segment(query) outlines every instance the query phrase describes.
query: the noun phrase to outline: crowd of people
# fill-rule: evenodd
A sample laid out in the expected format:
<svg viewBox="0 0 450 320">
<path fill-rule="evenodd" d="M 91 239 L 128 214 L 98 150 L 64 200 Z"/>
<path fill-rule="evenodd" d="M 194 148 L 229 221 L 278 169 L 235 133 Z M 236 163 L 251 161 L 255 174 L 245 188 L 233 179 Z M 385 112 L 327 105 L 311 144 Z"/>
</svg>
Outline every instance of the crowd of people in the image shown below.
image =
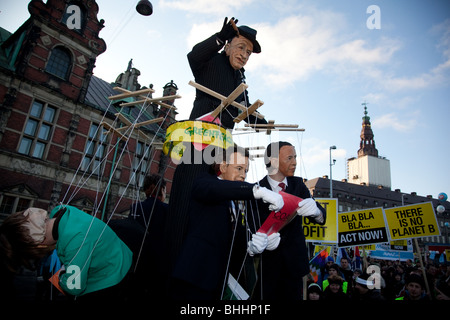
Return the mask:
<svg viewBox="0 0 450 320">
<path fill-rule="evenodd" d="M 437 264 L 432 261 L 427 262 L 425 271 L 426 279 L 418 264 L 408 259 L 407 261 L 375 260 L 368 259 L 368 269 L 374 272 L 368 273 L 356 268 L 352 271 L 348 258 L 342 257 L 339 265 L 335 263 L 333 257 L 329 256 L 326 266 L 322 269 L 318 282 L 308 281 L 307 300 L 320 300 L 340 302 L 375 301 L 387 301 L 402 300 L 425 301 L 450 300 L 450 266 L 446 264 Z"/>
</svg>

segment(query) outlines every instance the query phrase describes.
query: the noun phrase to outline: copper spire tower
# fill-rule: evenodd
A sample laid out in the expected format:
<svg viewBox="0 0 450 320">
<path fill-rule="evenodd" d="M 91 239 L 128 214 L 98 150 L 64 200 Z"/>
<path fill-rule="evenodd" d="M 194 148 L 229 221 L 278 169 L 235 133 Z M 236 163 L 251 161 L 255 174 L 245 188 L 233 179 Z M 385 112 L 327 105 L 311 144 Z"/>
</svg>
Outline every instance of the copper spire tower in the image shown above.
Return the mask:
<svg viewBox="0 0 450 320">
<path fill-rule="evenodd" d="M 358 157 L 361 157 L 367 155 L 378 157 L 378 151 L 375 146 L 374 136 L 373 132 L 371 128 L 370 118 L 367 111 L 367 103 L 365 102 L 361 104 L 364 106 L 364 115 L 362 118 L 363 122 L 362 123 L 362 128 L 360 136 L 361 137 L 360 146 L 358 153 Z"/>
</svg>

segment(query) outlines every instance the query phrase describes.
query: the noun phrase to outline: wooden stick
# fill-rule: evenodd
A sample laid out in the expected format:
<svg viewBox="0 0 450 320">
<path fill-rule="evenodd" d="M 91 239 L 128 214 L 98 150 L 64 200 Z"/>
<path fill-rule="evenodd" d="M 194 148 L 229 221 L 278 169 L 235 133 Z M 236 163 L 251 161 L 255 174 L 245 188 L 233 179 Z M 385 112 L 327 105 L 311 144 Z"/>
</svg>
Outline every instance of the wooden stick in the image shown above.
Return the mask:
<svg viewBox="0 0 450 320">
<path fill-rule="evenodd" d="M 261 158 L 264 157 L 264 154 L 256 154 L 254 155 L 250 155 L 249 158 L 251 160 L 253 160 L 257 158 Z"/>
<path fill-rule="evenodd" d="M 269 135 L 271 134 L 271 127 L 274 128 L 274 126 L 275 120 L 269 120 L 267 124 L 265 125 L 266 127 L 266 134 Z"/>
<path fill-rule="evenodd" d="M 276 124 L 272 122 L 267 123 L 269 124 L 245 124 L 245 127 L 263 128 L 270 127 L 271 129 L 274 128 L 298 128 L 298 125 L 292 124 Z"/>
<path fill-rule="evenodd" d="M 189 84 L 197 89 L 206 93 L 222 101 L 222 100 L 226 99 L 226 97 L 210 89 L 192 81 L 189 81 Z M 245 112 L 247 109 L 246 107 L 235 101 L 231 101 L 231 105 Z M 257 118 L 262 119 L 264 119 L 264 116 L 256 111 L 255 110 L 254 114 Z"/>
<path fill-rule="evenodd" d="M 247 111 L 244 111 L 233 120 L 236 123 L 238 123 L 245 119 L 247 117 L 257 111 L 255 110 L 257 109 L 264 104 L 263 102 L 258 99 L 258 100 L 253 103 L 248 109 L 247 107 Z"/>
<path fill-rule="evenodd" d="M 116 113 L 115 116 L 119 118 L 122 122 L 128 126 L 131 126 L 132 124 L 132 122 L 121 113 L 119 112 L 120 113 Z"/>
<path fill-rule="evenodd" d="M 228 107 L 236 98 L 244 92 L 248 87 L 245 83 L 241 83 L 238 87 L 236 87 L 234 91 L 227 97 L 223 100 L 222 101 L 220 105 L 212 112 L 211 117 L 216 118 L 224 108 Z"/>
<path fill-rule="evenodd" d="M 239 131 L 247 131 L 251 132 L 253 130 L 257 132 L 264 131 L 268 130 L 267 128 L 255 128 L 250 127 L 246 128 L 234 128 L 234 130 Z M 277 128 L 273 129 L 271 128 L 270 130 L 272 131 L 276 131 L 295 132 L 304 132 L 305 130 L 304 128 L 300 128 L 298 129 L 294 128 L 290 129 L 289 128 L 283 129 L 284 128 L 278 129 Z"/>
<path fill-rule="evenodd" d="M 156 101 L 155 103 L 161 106 L 171 110 L 176 110 L 178 109 L 174 106 L 172 106 L 168 104 L 162 102 Z"/>
<path fill-rule="evenodd" d="M 179 95 L 171 95 L 173 96 L 168 96 L 157 98 L 148 98 L 125 103 L 121 103 L 120 105 L 121 107 L 125 107 L 134 105 L 139 104 L 150 103 L 154 102 L 161 101 L 176 99 L 181 98 L 181 96 Z"/>
<path fill-rule="evenodd" d="M 131 97 L 135 97 L 144 94 L 148 93 L 152 93 L 156 92 L 152 89 L 141 89 L 143 90 L 139 90 L 132 92 L 132 91 L 124 92 L 124 93 L 108 97 L 109 100 L 116 100 Z M 116 88 L 120 91 L 124 91 L 126 89 L 118 89 L 119 87 L 115 87 L 114 90 L 116 90 Z"/>
<path fill-rule="evenodd" d="M 253 147 L 248 147 L 245 149 L 250 150 L 263 150 L 266 148 L 263 146 L 255 146 Z"/>
<path fill-rule="evenodd" d="M 103 134 L 108 134 L 112 132 L 114 132 L 118 135 L 121 140 L 126 140 L 126 137 L 123 135 L 109 124 L 109 123 L 103 121 L 103 122 L 100 123 L 100 126 L 103 126 L 109 130 Z"/>
<path fill-rule="evenodd" d="M 160 122 L 164 120 L 163 116 L 158 118 L 152 119 L 137 123 L 136 123 L 134 127 L 136 128 L 140 128 L 139 127 L 151 124 Z"/>
<path fill-rule="evenodd" d="M 274 131 L 278 131 L 293 132 L 304 132 L 305 130 L 304 128 L 296 129 L 295 128 L 291 129 L 280 129 L 277 128 L 273 129 L 270 130 Z M 262 130 L 258 128 L 257 130 Z"/>
<path fill-rule="evenodd" d="M 264 154 L 253 154 L 255 155 L 250 155 L 250 157 L 255 158 L 260 158 L 264 157 Z"/>
<path fill-rule="evenodd" d="M 163 121 L 164 119 L 163 117 L 159 117 L 154 119 L 148 120 L 138 123 L 137 122 L 134 126 L 134 128 L 138 128 L 142 126 L 148 125 L 153 123 L 157 123 Z M 117 130 L 115 131 L 123 132 L 121 131 L 125 131 L 130 128 L 131 125 L 127 125 L 127 126 L 115 129 Z"/>
<path fill-rule="evenodd" d="M 113 89 L 117 91 L 120 91 L 124 93 L 131 93 L 132 91 L 125 89 L 121 87 L 114 87 Z M 148 97 L 148 95 L 141 95 L 137 96 L 137 99 L 141 98 L 140 99 L 140 100 L 145 99 L 149 98 Z M 152 91 L 151 93 L 153 93 Z"/>
<path fill-rule="evenodd" d="M 151 145 L 157 150 L 162 150 L 163 146 L 163 143 L 161 142 L 155 142 Z"/>
<path fill-rule="evenodd" d="M 426 274 L 426 272 L 422 258 L 421 251 L 418 243 L 417 238 L 414 238 L 414 241 L 419 259 L 420 266 L 422 271 L 426 289 L 428 295 L 431 299 L 431 294 L 429 285 L 428 280 Z"/>
</svg>

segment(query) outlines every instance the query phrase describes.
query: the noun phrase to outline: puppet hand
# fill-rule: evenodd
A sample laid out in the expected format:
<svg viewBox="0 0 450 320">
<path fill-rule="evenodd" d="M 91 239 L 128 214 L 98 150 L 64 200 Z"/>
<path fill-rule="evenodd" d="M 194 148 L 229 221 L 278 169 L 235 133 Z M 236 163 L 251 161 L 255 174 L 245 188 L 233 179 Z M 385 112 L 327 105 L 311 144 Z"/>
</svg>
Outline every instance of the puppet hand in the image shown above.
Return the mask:
<svg viewBox="0 0 450 320">
<path fill-rule="evenodd" d="M 272 234 L 268 236 L 268 243 L 266 249 L 270 251 L 271 251 L 275 250 L 278 246 L 280 242 L 280 233 L 276 232 L 278 233 L 272 233 Z"/>
<path fill-rule="evenodd" d="M 297 214 L 300 216 L 309 217 L 319 219 L 317 218 L 322 218 L 322 222 L 323 220 L 322 214 L 320 210 L 317 206 L 315 200 L 311 198 L 307 198 L 298 203 Z"/>
<path fill-rule="evenodd" d="M 282 196 L 278 193 L 272 191 L 264 187 L 260 187 L 256 184 L 253 189 L 253 194 L 255 199 L 262 199 L 264 203 L 269 203 L 269 210 L 277 212 L 284 206 L 284 202 Z"/>
<path fill-rule="evenodd" d="M 248 248 L 247 250 L 251 256 L 262 253 L 264 251 L 268 244 L 268 236 L 265 234 L 260 232 L 256 232 L 258 233 L 252 235 L 252 240 L 248 242 Z"/>
<path fill-rule="evenodd" d="M 233 17 L 228 21 L 228 19 L 229 18 L 225 17 L 224 22 L 222 29 L 217 35 L 218 38 L 224 42 L 235 37 L 237 35 L 237 31 L 234 29 L 232 24 L 231 21 L 234 21 L 235 24 L 239 21 Z"/>
</svg>

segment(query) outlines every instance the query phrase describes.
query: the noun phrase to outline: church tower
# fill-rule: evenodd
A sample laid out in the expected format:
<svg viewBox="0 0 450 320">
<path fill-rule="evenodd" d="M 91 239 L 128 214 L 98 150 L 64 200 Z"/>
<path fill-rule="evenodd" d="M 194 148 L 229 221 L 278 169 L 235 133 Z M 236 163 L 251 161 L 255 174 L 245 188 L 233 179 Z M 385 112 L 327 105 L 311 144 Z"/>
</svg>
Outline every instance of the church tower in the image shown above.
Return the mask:
<svg viewBox="0 0 450 320">
<path fill-rule="evenodd" d="M 366 155 L 370 155 L 378 158 L 378 151 L 375 146 L 374 136 L 373 132 L 371 128 L 370 118 L 367 111 L 367 103 L 362 103 L 364 106 L 364 115 L 362 118 L 363 122 L 362 123 L 362 128 L 360 136 L 361 140 L 360 143 L 360 147 L 358 151 L 358 158 Z"/>
<path fill-rule="evenodd" d="M 370 117 L 368 116 L 367 103 L 361 103 L 364 107 L 364 115 L 362 118 L 362 127 L 360 137 L 360 147 L 358 151 L 358 158 L 349 158 L 347 163 L 348 171 L 348 182 L 363 185 L 371 185 L 385 187 L 391 189 L 390 161 L 384 157 L 378 157 L 378 151 L 375 146 L 374 135 L 371 126 Z"/>
</svg>

